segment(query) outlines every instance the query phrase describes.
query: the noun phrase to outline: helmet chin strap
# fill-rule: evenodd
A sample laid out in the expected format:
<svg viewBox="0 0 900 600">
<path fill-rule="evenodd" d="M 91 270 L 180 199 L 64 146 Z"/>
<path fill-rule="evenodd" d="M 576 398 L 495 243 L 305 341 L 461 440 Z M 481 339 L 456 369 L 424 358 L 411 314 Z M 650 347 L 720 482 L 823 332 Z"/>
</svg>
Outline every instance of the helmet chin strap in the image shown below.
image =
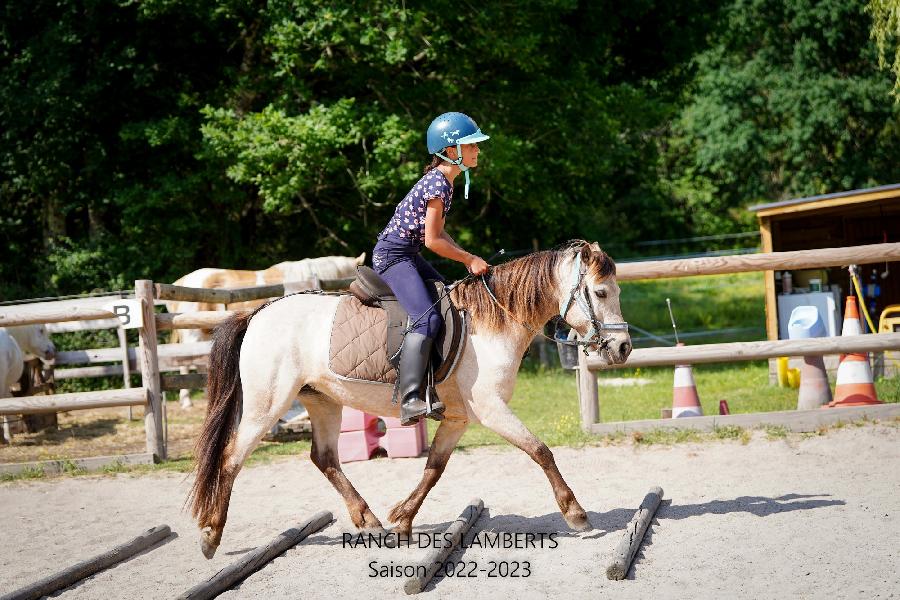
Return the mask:
<svg viewBox="0 0 900 600">
<path fill-rule="evenodd" d="M 470 180 L 469 167 L 463 164 L 461 146 L 458 142 L 456 146 L 458 159 L 452 160 L 441 153 L 436 153 L 436 155 L 453 165 L 458 166 L 464 174 L 465 178 L 464 199 L 468 199 L 470 184 Z"/>
</svg>

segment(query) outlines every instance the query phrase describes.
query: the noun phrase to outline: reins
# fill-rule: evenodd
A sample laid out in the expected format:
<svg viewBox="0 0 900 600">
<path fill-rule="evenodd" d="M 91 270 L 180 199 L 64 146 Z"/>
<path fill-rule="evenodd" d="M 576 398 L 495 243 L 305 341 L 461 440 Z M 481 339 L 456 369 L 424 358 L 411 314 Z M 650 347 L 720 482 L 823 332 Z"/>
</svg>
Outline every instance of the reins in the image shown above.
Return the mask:
<svg viewBox="0 0 900 600">
<path fill-rule="evenodd" d="M 542 331 L 533 328 L 525 323 L 518 320 L 511 311 L 502 304 L 498 300 L 491 289 L 484 275 L 481 275 L 480 278 L 488 294 L 496 305 L 509 315 L 510 319 L 521 326 L 534 335 L 538 335 L 550 341 L 555 342 L 564 343 L 568 345 L 587 345 L 587 343 L 583 342 L 563 340 L 558 340 L 545 335 Z"/>
<path fill-rule="evenodd" d="M 403 335 L 410 332 L 432 308 L 436 306 L 454 290 L 459 285 L 475 278 L 476 276 L 470 273 L 470 274 L 463 278 L 445 286 L 444 291 L 432 305 L 403 331 Z M 505 254 L 506 252 L 504 248 L 502 248 L 489 258 L 487 262 L 491 262 L 496 258 Z"/>
</svg>

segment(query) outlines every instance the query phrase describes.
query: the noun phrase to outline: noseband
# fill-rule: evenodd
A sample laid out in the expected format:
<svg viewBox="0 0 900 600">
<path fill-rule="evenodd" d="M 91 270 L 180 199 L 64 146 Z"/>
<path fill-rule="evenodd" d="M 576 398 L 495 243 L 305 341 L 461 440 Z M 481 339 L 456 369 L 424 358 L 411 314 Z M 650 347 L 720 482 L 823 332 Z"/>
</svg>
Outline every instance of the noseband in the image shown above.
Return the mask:
<svg viewBox="0 0 900 600">
<path fill-rule="evenodd" d="M 586 346 L 597 345 L 601 350 L 606 349 L 612 340 L 612 337 L 605 337 L 600 333 L 606 331 L 619 332 L 623 331 L 627 333 L 629 329 L 627 322 L 613 323 L 606 323 L 598 320 L 594 308 L 590 291 L 584 284 L 587 268 L 581 261 L 581 251 L 576 253 L 572 273 L 572 286 L 565 306 L 560 302 L 560 318 L 571 327 L 565 318 L 573 303 L 577 304 L 584 314 L 589 318 L 591 325 L 585 340 L 554 340 L 565 345 L 585 346 L 584 353 L 588 352 Z"/>
</svg>

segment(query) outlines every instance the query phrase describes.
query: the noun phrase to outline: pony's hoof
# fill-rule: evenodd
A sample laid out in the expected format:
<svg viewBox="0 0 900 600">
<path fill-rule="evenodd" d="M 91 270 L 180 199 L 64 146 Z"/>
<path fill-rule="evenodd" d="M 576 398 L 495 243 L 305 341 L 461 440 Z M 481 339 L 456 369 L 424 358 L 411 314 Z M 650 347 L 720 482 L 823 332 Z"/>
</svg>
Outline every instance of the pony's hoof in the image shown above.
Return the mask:
<svg viewBox="0 0 900 600">
<path fill-rule="evenodd" d="M 212 539 L 212 533 L 211 528 L 207 527 L 201 530 L 201 550 L 206 559 L 212 559 L 215 555 L 219 545 L 218 543 L 214 543 Z"/>
<path fill-rule="evenodd" d="M 358 529 L 358 532 L 366 536 L 372 536 L 384 538 L 389 533 L 383 526 L 379 525 L 377 526 L 365 527 Z"/>
<path fill-rule="evenodd" d="M 409 545 L 411 533 L 411 530 L 408 530 L 396 528 L 386 533 L 384 540 L 384 545 L 389 548 L 396 548 L 404 544 Z"/>
<path fill-rule="evenodd" d="M 574 530 L 580 532 L 584 532 L 593 529 L 593 527 L 585 512 L 581 511 L 580 513 L 572 516 L 566 516 L 565 519 L 569 527 Z"/>
</svg>

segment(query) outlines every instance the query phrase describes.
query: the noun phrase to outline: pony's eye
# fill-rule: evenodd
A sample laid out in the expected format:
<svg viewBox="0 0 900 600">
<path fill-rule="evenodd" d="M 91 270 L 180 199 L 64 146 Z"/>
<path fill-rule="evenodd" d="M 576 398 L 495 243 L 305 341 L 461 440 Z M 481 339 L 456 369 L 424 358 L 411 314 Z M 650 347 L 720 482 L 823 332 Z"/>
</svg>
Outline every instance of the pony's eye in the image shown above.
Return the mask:
<svg viewBox="0 0 900 600">
<path fill-rule="evenodd" d="M 606 290 L 595 290 L 595 293 L 597 297 L 601 299 L 605 299 L 607 298 L 607 294 Z"/>
</svg>

